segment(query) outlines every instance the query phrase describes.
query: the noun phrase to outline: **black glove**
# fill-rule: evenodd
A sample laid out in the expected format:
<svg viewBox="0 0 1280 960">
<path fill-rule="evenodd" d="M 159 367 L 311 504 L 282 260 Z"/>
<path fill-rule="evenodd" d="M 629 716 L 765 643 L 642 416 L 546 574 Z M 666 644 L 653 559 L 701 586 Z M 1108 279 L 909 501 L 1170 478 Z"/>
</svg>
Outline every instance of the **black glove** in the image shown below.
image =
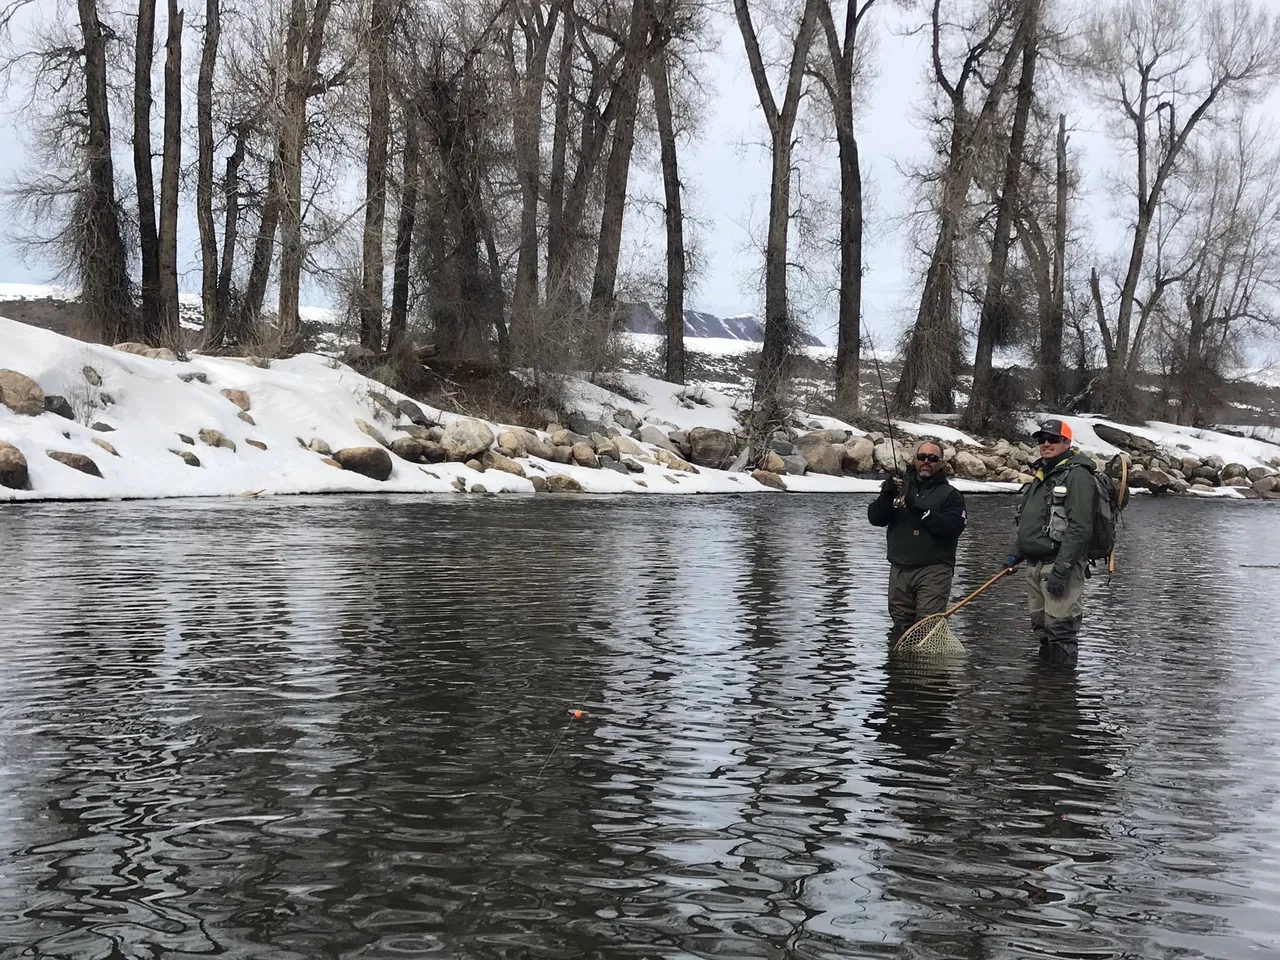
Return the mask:
<svg viewBox="0 0 1280 960">
<path fill-rule="evenodd" d="M 1065 575 L 1054 569 L 1050 574 L 1046 582 L 1046 589 L 1049 594 L 1054 597 L 1062 597 L 1066 591 L 1068 579 Z"/>
<path fill-rule="evenodd" d="M 1011 568 L 1016 567 L 1019 562 L 1020 562 L 1021 558 L 1016 551 L 1010 553 L 1006 559 L 1006 567 Z"/>
<path fill-rule="evenodd" d="M 898 488 L 894 477 L 888 477 L 883 482 L 880 489 L 880 493 L 881 497 L 892 499 L 897 497 L 898 492 Z"/>
</svg>

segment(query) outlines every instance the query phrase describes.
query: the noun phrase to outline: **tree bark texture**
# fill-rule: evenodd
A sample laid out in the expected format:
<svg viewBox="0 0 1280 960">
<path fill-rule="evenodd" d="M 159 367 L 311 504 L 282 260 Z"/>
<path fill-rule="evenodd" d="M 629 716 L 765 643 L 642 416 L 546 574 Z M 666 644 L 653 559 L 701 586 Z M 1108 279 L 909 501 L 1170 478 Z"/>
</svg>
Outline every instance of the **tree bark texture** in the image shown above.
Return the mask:
<svg viewBox="0 0 1280 960">
<path fill-rule="evenodd" d="M 369 96 L 369 121 L 367 139 L 365 209 L 362 251 L 362 292 L 360 309 L 361 345 L 376 352 L 382 351 L 384 303 L 384 256 L 383 252 L 390 113 L 387 72 L 389 40 L 395 0 L 373 0 L 370 16 L 368 62 Z"/>
<path fill-rule="evenodd" d="M 159 247 L 153 174 L 151 131 L 152 89 L 156 0 L 139 0 L 135 43 L 133 156 L 138 209 L 138 223 L 141 265 L 141 318 L 144 338 L 153 343 L 158 331 L 159 261 Z"/>
<path fill-rule="evenodd" d="M 164 149 L 161 178 L 160 212 L 158 234 L 158 269 L 155 329 L 152 341 L 182 352 L 179 316 L 177 246 L 179 210 L 179 186 L 182 146 L 182 37 L 184 14 L 178 7 L 178 0 L 168 0 L 168 30 L 164 76 L 164 98 L 165 106 L 163 132 Z"/>
<path fill-rule="evenodd" d="M 395 259 L 391 308 L 389 321 L 388 346 L 392 349 L 404 339 L 407 323 L 410 265 L 421 174 L 419 121 L 410 109 L 405 109 L 404 117 L 403 171 L 395 247 Z"/>
<path fill-rule="evenodd" d="M 206 0 L 204 33 L 201 59 L 197 83 L 197 164 L 196 205 L 201 250 L 202 280 L 201 293 L 206 345 L 214 349 L 219 348 L 225 336 L 225 302 L 220 302 L 218 296 L 218 247 L 213 210 L 213 191 L 214 146 L 212 116 L 214 79 L 221 33 L 220 0 Z"/>
<path fill-rule="evenodd" d="M 684 308 L 686 262 L 684 246 L 681 186 L 679 175 L 677 145 L 672 108 L 666 50 L 649 62 L 649 77 L 653 95 L 660 146 L 664 188 L 666 241 L 666 294 L 664 310 L 665 347 L 664 352 L 664 377 L 668 382 L 685 383 Z"/>
</svg>

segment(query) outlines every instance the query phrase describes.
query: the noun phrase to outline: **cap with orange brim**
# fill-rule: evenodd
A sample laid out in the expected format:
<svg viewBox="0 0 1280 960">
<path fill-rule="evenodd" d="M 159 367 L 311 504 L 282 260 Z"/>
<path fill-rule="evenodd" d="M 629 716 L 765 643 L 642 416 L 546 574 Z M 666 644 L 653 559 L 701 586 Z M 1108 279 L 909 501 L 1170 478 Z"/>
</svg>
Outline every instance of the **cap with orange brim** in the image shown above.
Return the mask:
<svg viewBox="0 0 1280 960">
<path fill-rule="evenodd" d="M 1073 434 L 1069 423 L 1059 419 L 1050 419 L 1041 423 L 1032 437 L 1039 442 L 1043 438 L 1048 439 L 1052 442 L 1061 442 L 1051 440 L 1055 438 L 1068 441 L 1073 440 Z"/>
</svg>

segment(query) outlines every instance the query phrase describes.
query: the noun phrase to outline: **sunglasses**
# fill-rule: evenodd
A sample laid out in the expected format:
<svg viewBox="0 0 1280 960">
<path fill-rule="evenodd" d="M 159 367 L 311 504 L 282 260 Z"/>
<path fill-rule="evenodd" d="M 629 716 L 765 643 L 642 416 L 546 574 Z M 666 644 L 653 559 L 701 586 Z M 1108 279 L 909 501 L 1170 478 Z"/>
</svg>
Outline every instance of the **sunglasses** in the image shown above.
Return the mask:
<svg viewBox="0 0 1280 960">
<path fill-rule="evenodd" d="M 1034 436 L 1040 445 L 1055 445 L 1064 442 L 1064 438 L 1060 436 L 1042 434 L 1038 434 Z"/>
<path fill-rule="evenodd" d="M 915 459 L 920 462 L 937 463 L 943 459 L 940 456 L 932 454 L 918 453 Z"/>
</svg>

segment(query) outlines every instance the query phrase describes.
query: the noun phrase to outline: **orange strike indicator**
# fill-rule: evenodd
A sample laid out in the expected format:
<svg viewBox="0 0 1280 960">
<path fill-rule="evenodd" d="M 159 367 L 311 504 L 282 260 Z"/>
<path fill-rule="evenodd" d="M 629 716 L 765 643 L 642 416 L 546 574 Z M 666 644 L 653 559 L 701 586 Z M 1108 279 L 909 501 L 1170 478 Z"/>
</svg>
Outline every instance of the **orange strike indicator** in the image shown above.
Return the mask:
<svg viewBox="0 0 1280 960">
<path fill-rule="evenodd" d="M 575 709 L 571 712 L 574 718 L 581 718 L 584 712 L 580 709 Z"/>
</svg>

